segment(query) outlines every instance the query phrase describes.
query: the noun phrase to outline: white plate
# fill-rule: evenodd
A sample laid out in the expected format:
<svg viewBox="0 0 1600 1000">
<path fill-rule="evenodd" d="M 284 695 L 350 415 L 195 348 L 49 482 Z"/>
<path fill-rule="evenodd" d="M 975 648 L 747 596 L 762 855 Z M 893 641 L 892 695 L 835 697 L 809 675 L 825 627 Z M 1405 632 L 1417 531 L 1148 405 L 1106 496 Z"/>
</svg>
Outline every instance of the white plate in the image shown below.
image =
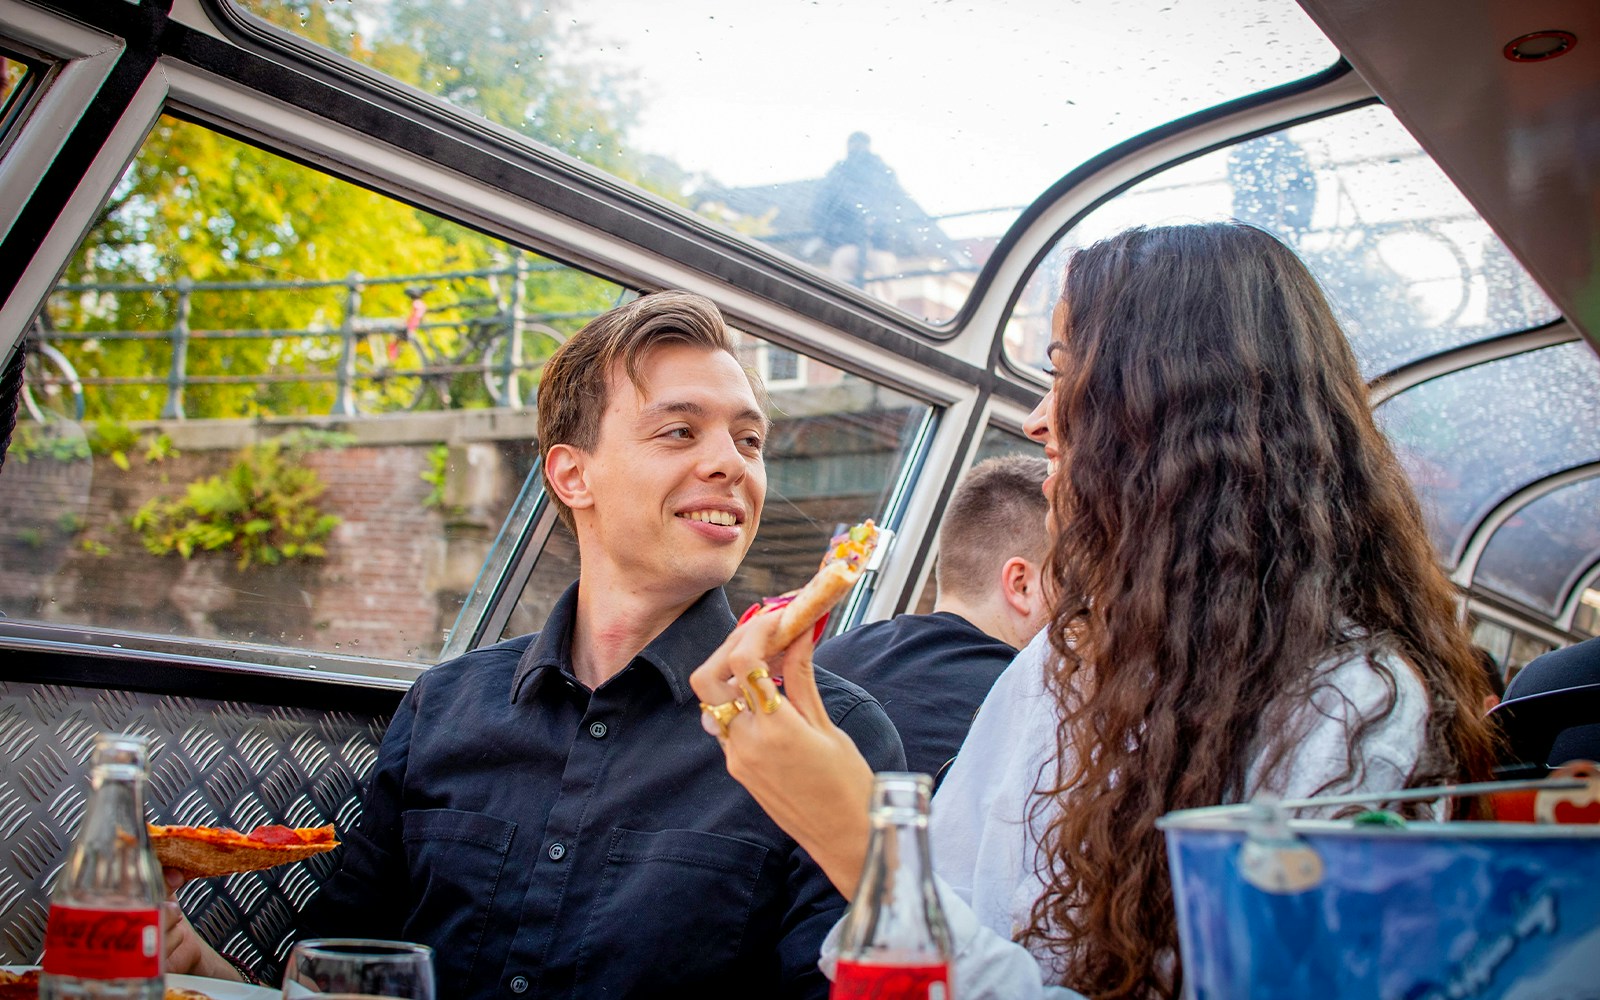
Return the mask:
<svg viewBox="0 0 1600 1000">
<path fill-rule="evenodd" d="M 194 990 L 205 994 L 215 1000 L 281 1000 L 281 990 L 232 981 L 186 975 L 167 974 L 164 981 L 168 987 Z M 37 969 L 38 965 L 0 965 L 0 969 L 13 972 L 20 972 Z"/>
<path fill-rule="evenodd" d="M 274 989 L 231 981 L 186 975 L 168 974 L 165 978 L 167 987 L 195 990 L 216 1000 L 281 1000 L 281 991 Z"/>
</svg>

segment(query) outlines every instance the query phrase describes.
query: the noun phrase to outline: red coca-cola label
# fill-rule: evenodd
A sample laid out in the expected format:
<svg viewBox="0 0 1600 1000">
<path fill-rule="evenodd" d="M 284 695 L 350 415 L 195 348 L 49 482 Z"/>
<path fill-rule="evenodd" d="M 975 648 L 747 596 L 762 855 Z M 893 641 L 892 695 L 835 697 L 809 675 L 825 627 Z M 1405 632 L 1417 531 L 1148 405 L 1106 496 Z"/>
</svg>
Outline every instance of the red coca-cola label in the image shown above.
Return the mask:
<svg viewBox="0 0 1600 1000">
<path fill-rule="evenodd" d="M 47 974 L 100 980 L 153 978 L 161 974 L 161 954 L 158 909 L 97 909 L 52 905 L 47 923 L 42 969 Z"/>
<path fill-rule="evenodd" d="M 943 962 L 914 964 L 857 962 L 840 959 L 837 964 L 829 1000 L 950 1000 L 948 964 Z"/>
</svg>

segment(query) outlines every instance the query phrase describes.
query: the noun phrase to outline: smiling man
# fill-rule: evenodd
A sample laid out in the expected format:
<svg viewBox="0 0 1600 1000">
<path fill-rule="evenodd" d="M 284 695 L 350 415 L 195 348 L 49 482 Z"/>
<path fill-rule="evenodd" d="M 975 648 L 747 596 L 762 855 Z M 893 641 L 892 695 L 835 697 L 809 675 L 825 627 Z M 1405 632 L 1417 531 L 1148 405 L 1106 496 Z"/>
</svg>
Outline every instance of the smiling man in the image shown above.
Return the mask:
<svg viewBox="0 0 1600 1000">
<path fill-rule="evenodd" d="M 538 426 L 550 499 L 578 540 L 581 577 L 560 597 L 542 631 L 478 650 L 427 671 L 406 695 L 383 742 L 358 829 L 346 831 L 342 868 L 314 901 L 305 923 L 317 935 L 410 940 L 434 947 L 441 997 L 825 997 L 829 986 L 815 966 L 821 941 L 845 905 L 821 871 L 728 775 L 719 747 L 703 732 L 688 675 L 720 645 L 735 623 L 722 588 L 744 559 L 759 526 L 766 486 L 764 389 L 738 362 L 718 309 L 703 296 L 661 291 L 594 319 L 557 352 L 544 369 L 538 400 Z M 818 675 L 831 714 L 878 770 L 904 767 L 900 742 L 878 703 L 846 681 Z M 169 970 L 232 975 L 221 956 L 196 944 L 187 923 L 172 923 Z"/>
</svg>

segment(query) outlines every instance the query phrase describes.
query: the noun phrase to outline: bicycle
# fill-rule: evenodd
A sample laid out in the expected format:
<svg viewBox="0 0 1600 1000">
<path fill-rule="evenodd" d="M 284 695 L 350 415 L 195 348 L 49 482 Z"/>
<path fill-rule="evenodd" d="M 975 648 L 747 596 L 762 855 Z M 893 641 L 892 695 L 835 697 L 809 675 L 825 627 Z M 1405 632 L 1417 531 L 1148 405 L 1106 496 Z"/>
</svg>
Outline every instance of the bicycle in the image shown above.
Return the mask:
<svg viewBox="0 0 1600 1000">
<path fill-rule="evenodd" d="M 358 338 L 352 348 L 354 352 L 351 389 L 357 409 L 363 412 L 411 411 L 420 404 L 428 388 L 426 380 L 430 359 L 418 335 L 426 312 L 424 297 L 434 286 L 409 286 L 404 289 L 412 306 L 403 322 L 375 321 L 356 318 L 351 322 Z"/>
<path fill-rule="evenodd" d="M 22 405 L 31 420 L 42 425 L 57 420 L 81 421 L 85 413 L 85 403 L 83 385 L 74 367 L 65 355 L 47 342 L 49 327 L 41 316 L 34 322 L 32 335 L 27 337 L 23 384 L 21 390 Z"/>
<path fill-rule="evenodd" d="M 436 290 L 434 285 L 409 285 L 403 289 L 411 304 L 403 320 L 354 320 L 361 343 L 356 348 L 352 385 L 355 407 L 364 413 L 415 410 L 431 392 L 443 409 L 468 398 L 478 380 L 489 405 L 524 404 L 543 361 L 567 336 L 546 322 L 523 320 L 516 322 L 517 337 L 510 337 L 511 313 L 502 303 L 496 287 L 491 283 L 488 296 L 458 299 L 430 312 L 425 296 Z M 469 314 L 455 318 L 438 318 L 449 312 Z M 472 314 L 489 307 L 494 312 Z M 460 376 L 477 376 L 464 382 Z"/>
</svg>

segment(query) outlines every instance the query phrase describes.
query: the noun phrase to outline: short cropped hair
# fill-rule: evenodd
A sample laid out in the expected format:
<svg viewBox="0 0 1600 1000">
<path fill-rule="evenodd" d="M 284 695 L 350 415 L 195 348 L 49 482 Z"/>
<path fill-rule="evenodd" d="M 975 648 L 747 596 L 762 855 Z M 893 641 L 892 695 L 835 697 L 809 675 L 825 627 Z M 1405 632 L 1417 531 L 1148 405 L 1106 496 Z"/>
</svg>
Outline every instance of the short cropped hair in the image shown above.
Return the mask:
<svg viewBox="0 0 1600 1000">
<path fill-rule="evenodd" d="M 939 592 L 967 600 L 985 600 L 993 584 L 994 575 L 1007 560 L 1017 556 L 1041 564 L 1047 554 L 1049 541 L 1046 528 L 1047 501 L 1041 489 L 1049 471 L 1045 458 L 1021 455 L 1008 455 L 986 460 L 973 467 L 959 484 L 948 505 L 939 533 L 939 554 L 936 573 Z"/>
<path fill-rule="evenodd" d="M 737 359 L 735 348 L 718 307 L 706 297 L 689 292 L 669 290 L 648 294 L 597 316 L 558 349 L 544 366 L 537 396 L 537 430 L 539 451 L 544 455 L 556 444 L 565 444 L 589 453 L 598 445 L 602 418 L 607 406 L 610 372 L 619 361 L 628 380 L 641 388 L 640 363 L 646 352 L 664 344 L 683 344 L 724 351 Z M 741 363 L 762 411 L 767 410 L 768 398 L 760 377 Z M 573 528 L 573 513 L 550 488 L 546 475 L 547 494 L 567 527 Z"/>
</svg>

